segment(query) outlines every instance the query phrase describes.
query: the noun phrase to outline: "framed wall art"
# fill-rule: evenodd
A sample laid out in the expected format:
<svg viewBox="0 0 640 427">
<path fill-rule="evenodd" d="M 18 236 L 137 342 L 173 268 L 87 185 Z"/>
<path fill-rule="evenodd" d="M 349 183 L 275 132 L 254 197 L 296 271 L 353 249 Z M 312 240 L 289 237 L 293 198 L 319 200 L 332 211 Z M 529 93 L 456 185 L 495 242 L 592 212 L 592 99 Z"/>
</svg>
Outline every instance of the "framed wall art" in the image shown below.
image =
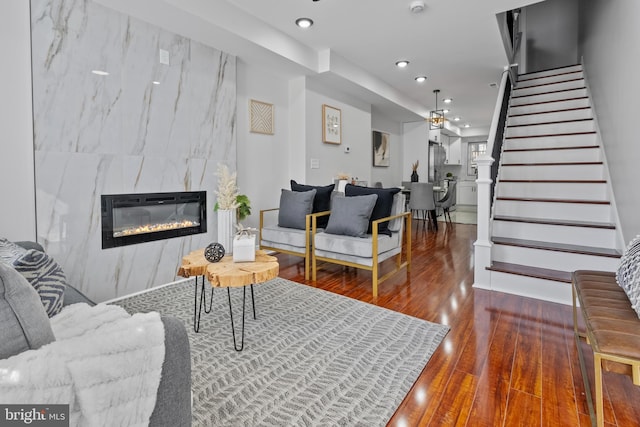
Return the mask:
<svg viewBox="0 0 640 427">
<path fill-rule="evenodd" d="M 378 167 L 386 167 L 390 166 L 390 156 L 389 135 L 390 134 L 374 130 L 373 129 L 372 134 L 373 166 Z"/>
<path fill-rule="evenodd" d="M 341 129 L 342 125 L 341 120 L 341 111 L 340 109 L 323 104 L 322 109 L 323 142 L 334 144 L 341 144 Z"/>
<path fill-rule="evenodd" d="M 274 134 L 274 123 L 273 104 L 250 99 L 250 132 L 272 135 Z"/>
</svg>

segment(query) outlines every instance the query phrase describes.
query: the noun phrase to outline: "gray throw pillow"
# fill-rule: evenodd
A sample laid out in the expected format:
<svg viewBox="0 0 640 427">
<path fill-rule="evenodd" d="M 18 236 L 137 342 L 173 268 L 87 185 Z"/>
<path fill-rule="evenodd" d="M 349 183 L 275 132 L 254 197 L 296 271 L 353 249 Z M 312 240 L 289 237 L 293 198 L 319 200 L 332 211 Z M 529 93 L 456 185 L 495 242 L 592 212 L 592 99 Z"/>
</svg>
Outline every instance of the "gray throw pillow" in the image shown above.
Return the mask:
<svg viewBox="0 0 640 427">
<path fill-rule="evenodd" d="M 345 197 L 341 196 L 335 196 L 332 202 L 333 203 L 330 217 L 325 232 L 330 234 L 345 235 L 357 237 L 364 237 L 367 233 L 370 218 L 378 197 L 375 193 L 370 195 Z"/>
<path fill-rule="evenodd" d="M 46 253 L 35 250 L 29 250 L 23 255 L 14 261 L 12 265 L 31 285 L 37 292 L 48 316 L 51 317 L 60 312 L 62 308 L 64 300 L 64 294 L 67 281 L 64 273 L 61 267 Z"/>
<path fill-rule="evenodd" d="M 13 261 L 23 255 L 28 250 L 6 239 L 2 238 L 0 241 L 0 261 L 3 261 L 9 264 L 13 263 Z"/>
<path fill-rule="evenodd" d="M 630 301 L 632 307 L 636 312 L 640 319 L 640 234 L 631 241 L 620 259 L 620 264 L 616 272 L 616 282 L 622 287 Z"/>
<path fill-rule="evenodd" d="M 0 326 L 0 359 L 4 359 L 15 355 L 27 350 L 36 349 L 55 340 L 47 315 L 34 288 L 28 284 L 23 276 L 7 264 L 0 262 Z"/>
<path fill-rule="evenodd" d="M 315 189 L 308 191 L 301 192 L 282 189 L 279 208 L 278 223 L 280 227 L 300 229 L 305 229 L 306 222 L 306 215 L 311 214 L 312 212 L 314 198 L 316 193 Z"/>
</svg>

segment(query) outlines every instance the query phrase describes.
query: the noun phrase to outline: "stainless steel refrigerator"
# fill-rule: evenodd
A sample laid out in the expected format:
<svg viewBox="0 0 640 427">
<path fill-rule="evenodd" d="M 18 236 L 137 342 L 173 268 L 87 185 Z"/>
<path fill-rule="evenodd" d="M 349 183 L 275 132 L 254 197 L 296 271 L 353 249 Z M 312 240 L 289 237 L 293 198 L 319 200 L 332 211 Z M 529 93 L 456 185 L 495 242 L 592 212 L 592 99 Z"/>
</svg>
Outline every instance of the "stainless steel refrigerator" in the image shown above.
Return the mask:
<svg viewBox="0 0 640 427">
<path fill-rule="evenodd" d="M 441 185 L 444 179 L 443 172 L 443 166 L 446 158 L 446 154 L 445 149 L 441 145 L 434 141 L 429 141 L 429 153 L 428 157 L 429 161 L 428 176 L 428 181 L 434 183 L 434 185 Z"/>
</svg>

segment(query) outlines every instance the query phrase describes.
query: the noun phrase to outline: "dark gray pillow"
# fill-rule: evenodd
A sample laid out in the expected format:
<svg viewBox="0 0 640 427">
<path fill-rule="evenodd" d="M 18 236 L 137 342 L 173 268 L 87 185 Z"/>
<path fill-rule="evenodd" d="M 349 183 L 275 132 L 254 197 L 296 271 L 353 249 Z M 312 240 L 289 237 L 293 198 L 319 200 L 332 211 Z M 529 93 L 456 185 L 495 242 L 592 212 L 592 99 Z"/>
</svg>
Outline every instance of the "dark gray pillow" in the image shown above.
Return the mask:
<svg viewBox="0 0 640 427">
<path fill-rule="evenodd" d="M 325 231 L 330 234 L 345 235 L 357 237 L 364 237 L 367 233 L 370 218 L 378 197 L 375 193 L 369 195 L 345 197 L 341 196 L 334 196 L 332 203 L 332 209 L 328 224 Z"/>
<path fill-rule="evenodd" d="M 316 189 L 313 190 L 301 192 L 282 189 L 278 217 L 278 224 L 280 227 L 300 229 L 305 229 L 306 222 L 306 215 L 312 214 L 313 202 L 316 193 Z"/>
<path fill-rule="evenodd" d="M 36 349 L 55 340 L 47 315 L 36 291 L 21 274 L 6 264 L 0 261 L 0 326 L 0 359 L 4 359 L 31 349 Z"/>
<path fill-rule="evenodd" d="M 60 312 L 62 308 L 64 300 L 64 294 L 67 282 L 64 272 L 54 259 L 45 253 L 31 249 L 13 262 L 12 266 L 24 277 L 37 292 L 48 316 L 51 317 Z"/>
</svg>

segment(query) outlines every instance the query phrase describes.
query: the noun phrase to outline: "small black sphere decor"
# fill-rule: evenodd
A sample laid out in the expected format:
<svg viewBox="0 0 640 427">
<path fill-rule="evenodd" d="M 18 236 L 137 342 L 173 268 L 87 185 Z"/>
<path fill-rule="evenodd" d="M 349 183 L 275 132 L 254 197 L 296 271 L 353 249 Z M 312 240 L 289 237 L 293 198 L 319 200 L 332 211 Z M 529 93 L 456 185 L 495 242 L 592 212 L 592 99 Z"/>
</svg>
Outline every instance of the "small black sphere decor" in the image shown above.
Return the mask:
<svg viewBox="0 0 640 427">
<path fill-rule="evenodd" d="M 206 259 L 210 262 L 218 262 L 224 257 L 225 253 L 225 249 L 222 244 L 218 243 L 211 243 L 205 248 L 204 255 Z"/>
</svg>

